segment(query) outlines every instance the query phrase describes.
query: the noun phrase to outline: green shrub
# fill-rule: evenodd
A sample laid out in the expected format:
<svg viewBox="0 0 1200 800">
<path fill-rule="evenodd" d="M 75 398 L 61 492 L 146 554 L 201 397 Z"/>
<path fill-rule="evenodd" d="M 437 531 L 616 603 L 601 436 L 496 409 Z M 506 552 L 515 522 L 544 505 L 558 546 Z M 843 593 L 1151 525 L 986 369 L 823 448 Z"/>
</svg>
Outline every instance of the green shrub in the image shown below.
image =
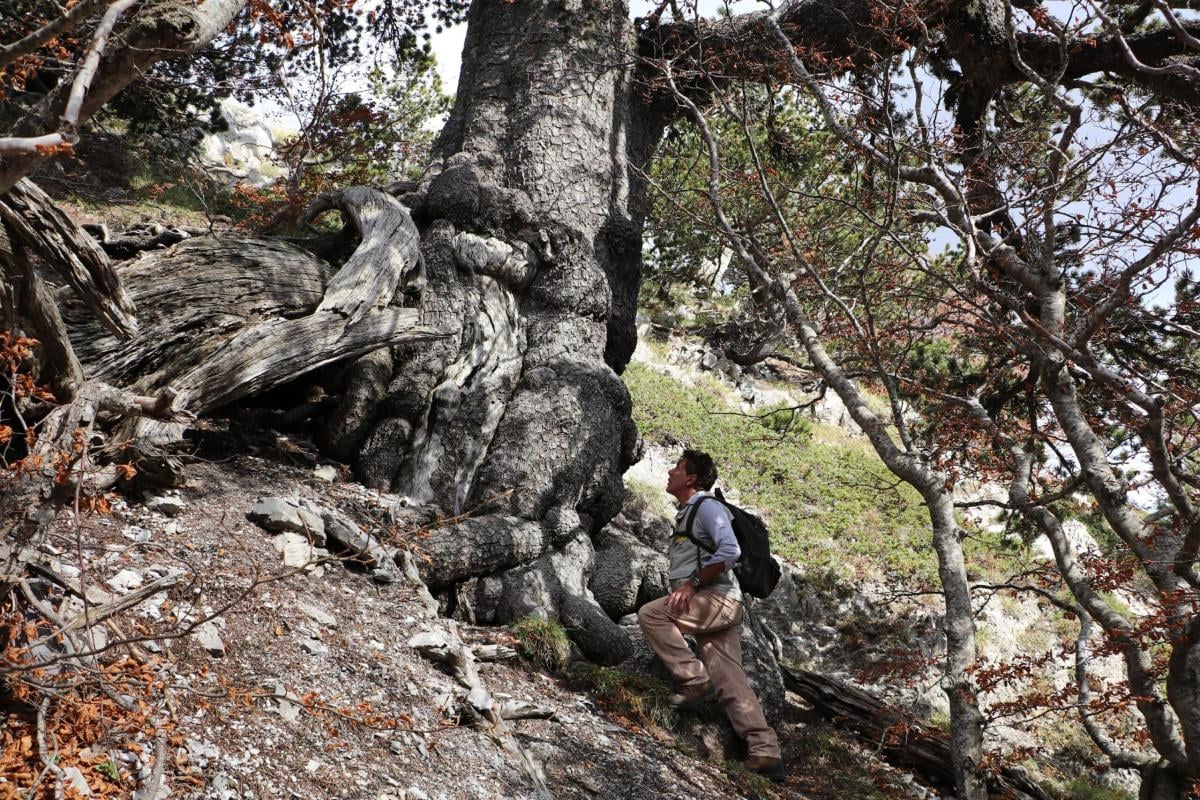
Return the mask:
<svg viewBox="0 0 1200 800">
<path fill-rule="evenodd" d="M 520 619 L 510 627 L 512 634 L 517 638 L 522 654 L 538 667 L 551 672 L 560 672 L 568 663 L 570 656 L 570 642 L 563 627 L 556 621 L 533 616 Z"/>
</svg>

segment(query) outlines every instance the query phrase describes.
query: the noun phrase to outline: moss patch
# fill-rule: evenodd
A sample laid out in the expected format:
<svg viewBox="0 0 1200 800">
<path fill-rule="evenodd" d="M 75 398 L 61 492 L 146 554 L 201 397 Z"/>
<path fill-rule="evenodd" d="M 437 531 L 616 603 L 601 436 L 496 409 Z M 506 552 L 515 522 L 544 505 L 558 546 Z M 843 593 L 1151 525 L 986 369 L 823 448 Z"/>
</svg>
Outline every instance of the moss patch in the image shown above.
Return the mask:
<svg viewBox="0 0 1200 800">
<path fill-rule="evenodd" d="M 1065 788 L 1067 800 L 1133 800 L 1133 796 L 1127 792 L 1121 790 L 1103 786 L 1086 778 L 1075 778 L 1069 782 Z"/>
<path fill-rule="evenodd" d="M 676 726 L 679 716 L 668 704 L 667 700 L 671 690 L 666 683 L 650 677 L 579 661 L 569 672 L 569 682 L 574 688 L 590 692 L 605 710 L 643 727 L 656 726 L 670 729 Z"/>
<path fill-rule="evenodd" d="M 890 798 L 912 797 L 910 793 L 892 785 L 875 760 L 865 757 L 859 745 L 851 738 L 831 728 L 810 725 L 797 740 L 797 745 L 786 753 L 789 774 L 794 777 L 793 783 L 798 783 L 805 796 L 827 798 L 854 798 L 858 800 L 884 800 Z"/>
</svg>

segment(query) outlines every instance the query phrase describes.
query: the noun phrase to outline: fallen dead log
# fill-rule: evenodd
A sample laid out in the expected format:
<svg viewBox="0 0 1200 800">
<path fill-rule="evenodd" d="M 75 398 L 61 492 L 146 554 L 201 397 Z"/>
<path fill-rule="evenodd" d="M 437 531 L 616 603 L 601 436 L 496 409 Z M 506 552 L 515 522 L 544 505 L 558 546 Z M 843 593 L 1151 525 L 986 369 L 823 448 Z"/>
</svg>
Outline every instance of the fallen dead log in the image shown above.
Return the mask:
<svg viewBox="0 0 1200 800">
<path fill-rule="evenodd" d="M 785 687 L 811 704 L 821 715 L 850 730 L 890 763 L 916 771 L 927 781 L 942 786 L 953 786 L 949 740 L 945 733 L 918 720 L 911 714 L 886 704 L 865 691 L 849 684 L 814 672 L 780 665 Z M 1018 767 L 1007 767 L 987 778 L 990 797 L 1008 800 L 1050 800 L 1049 796 Z"/>
<path fill-rule="evenodd" d="M 124 342 L 105 331 L 68 288 L 58 297 L 71 344 L 87 375 L 149 395 L 171 386 L 178 394 L 177 407 L 198 414 L 288 382 L 334 361 L 358 357 L 378 348 L 441 338 L 442 332 L 418 325 L 419 311 L 389 305 L 395 293 L 419 267 L 419 237 L 405 209 L 395 199 L 374 190 L 357 187 L 330 199 L 331 207 L 340 208 L 360 232 L 363 242 L 336 275 L 327 263 L 296 246 L 282 241 L 242 237 L 207 237 L 186 240 L 172 248 L 147 254 L 121 270 L 121 281 L 140 311 L 140 334 Z M 121 431 L 118 438 L 162 443 L 179 438 L 181 426 L 139 418 Z"/>
<path fill-rule="evenodd" d="M 42 190 L 29 180 L 20 180 L 0 201 L 0 220 L 13 238 L 44 260 L 87 306 L 106 330 L 123 337 L 133 336 L 137 329 L 134 308 L 108 258 L 97 242 L 67 216 Z"/>
<path fill-rule="evenodd" d="M 114 234 L 106 225 L 98 223 L 87 223 L 80 226 L 91 235 L 110 258 L 117 260 L 129 259 L 141 252 L 166 248 L 189 238 L 207 235 L 207 230 L 190 227 L 165 226 L 157 223 L 143 223 L 132 226 Z"/>
</svg>

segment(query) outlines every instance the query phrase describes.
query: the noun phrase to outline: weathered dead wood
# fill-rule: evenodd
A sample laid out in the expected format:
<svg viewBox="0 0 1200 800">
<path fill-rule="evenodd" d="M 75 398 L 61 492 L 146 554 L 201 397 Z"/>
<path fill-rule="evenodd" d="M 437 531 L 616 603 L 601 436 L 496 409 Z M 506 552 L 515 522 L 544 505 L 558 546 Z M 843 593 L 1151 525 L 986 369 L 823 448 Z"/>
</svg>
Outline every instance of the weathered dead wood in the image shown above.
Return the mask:
<svg viewBox="0 0 1200 800">
<path fill-rule="evenodd" d="M 305 220 L 311 222 L 326 211 L 337 208 L 351 221 L 361 236 L 361 242 L 351 257 L 328 284 L 317 312 L 335 312 L 346 316 L 349 325 L 357 322 L 373 309 L 385 307 L 406 275 L 420 264 L 420 235 L 407 210 L 396 198 L 372 188 L 357 186 L 332 194 L 320 195 L 306 211 Z"/>
<path fill-rule="evenodd" d="M 921 722 L 905 711 L 889 706 L 861 689 L 815 672 L 779 665 L 786 687 L 814 706 L 819 713 L 840 725 L 848 728 L 890 762 L 917 771 L 928 781 L 944 786 L 954 786 L 949 740 L 945 733 Z M 1018 767 L 1009 767 L 987 778 L 989 796 L 1011 800 L 1049 800 L 1049 796 Z"/>
<path fill-rule="evenodd" d="M 410 645 L 423 657 L 447 666 L 455 678 L 467 691 L 463 713 L 473 720 L 473 725 L 493 738 L 502 749 L 520 763 L 533 783 L 539 797 L 551 798 L 543 768 L 517 742 L 505 720 L 504 709 L 491 695 L 479 676 L 474 653 L 461 640 L 453 626 L 450 632 L 435 631 L 419 634 L 408 641 Z M 532 712 L 536 707 L 513 707 L 508 710 L 519 718 L 528 718 L 532 713 L 521 716 L 520 711 Z"/>
<path fill-rule="evenodd" d="M 356 322 L 338 312 L 315 311 L 324 297 L 331 270 L 325 262 L 288 243 L 239 237 L 191 239 L 167 251 L 148 254 L 121 272 L 133 300 L 144 310 L 142 331 L 126 343 L 104 334 L 68 292 L 60 297 L 71 339 L 87 373 L 113 383 L 131 386 L 138 393 L 152 393 L 171 387 L 178 392 L 177 406 L 198 414 L 286 382 L 336 360 L 358 356 L 384 346 L 436 338 L 442 334 L 417 325 L 416 310 L 390 307 L 360 316 Z M 163 442 L 178 438 L 178 429 L 141 419 L 122 435 Z"/>
<path fill-rule="evenodd" d="M 60 402 L 71 402 L 84 380 L 83 370 L 67 337 L 64 325 L 53 295 L 32 268 L 22 245 L 11 240 L 4 226 L 0 223 L 0 277 L 5 285 L 6 304 L 4 324 L 15 329 L 23 328 L 40 342 L 44 372 L 49 375 L 51 391 Z"/>
<path fill-rule="evenodd" d="M 183 573 L 171 573 L 155 580 L 127 594 L 91 608 L 66 621 L 59 633 L 68 633 L 93 626 L 125 610 L 136 606 L 148 598 L 160 592 L 168 590 L 179 584 L 184 578 Z"/>
<path fill-rule="evenodd" d="M 107 255 L 97 242 L 63 212 L 44 192 L 28 179 L 21 179 L 0 201 L 0 217 L 13 239 L 39 256 L 71 287 L 109 332 L 128 339 L 138 331 L 133 302 L 123 289 Z"/>
<path fill-rule="evenodd" d="M 502 705 L 499 712 L 501 717 L 506 720 L 533 719 L 552 719 L 556 716 L 557 710 L 550 706 L 541 706 L 528 701 L 516 700 L 508 700 Z"/>
<path fill-rule="evenodd" d="M 506 645 L 496 644 L 486 644 L 484 645 L 478 645 L 472 648 L 477 660 L 481 662 L 492 662 L 516 658 L 518 654 L 515 649 Z"/>
<path fill-rule="evenodd" d="M 318 307 L 332 271 L 329 265 L 296 246 L 280 242 L 235 236 L 191 239 L 168 250 L 152 252 L 121 268 L 121 278 L 132 300 L 142 311 L 138 337 L 124 342 L 104 332 L 71 289 L 61 290 L 58 299 L 72 344 L 89 377 L 143 393 L 156 386 L 169 385 L 171 377 L 183 374 L 211 358 L 229 336 L 266 319 L 302 317 Z"/>
<path fill-rule="evenodd" d="M 206 235 L 208 231 L 198 228 L 188 227 L 166 226 L 156 223 L 145 223 L 132 226 L 117 233 L 111 232 L 106 224 L 86 223 L 80 226 L 91 235 L 109 257 L 118 260 L 125 260 L 145 251 L 163 249 L 189 238 Z"/>
<path fill-rule="evenodd" d="M 419 315 L 415 309 L 391 308 L 364 317 L 355 325 L 337 313 L 319 312 L 303 318 L 266 320 L 233 336 L 208 361 L 173 381 L 190 407 L 205 411 L 261 391 L 337 360 L 358 356 L 382 346 L 438 338 L 438 332 L 418 326 Z"/>
</svg>

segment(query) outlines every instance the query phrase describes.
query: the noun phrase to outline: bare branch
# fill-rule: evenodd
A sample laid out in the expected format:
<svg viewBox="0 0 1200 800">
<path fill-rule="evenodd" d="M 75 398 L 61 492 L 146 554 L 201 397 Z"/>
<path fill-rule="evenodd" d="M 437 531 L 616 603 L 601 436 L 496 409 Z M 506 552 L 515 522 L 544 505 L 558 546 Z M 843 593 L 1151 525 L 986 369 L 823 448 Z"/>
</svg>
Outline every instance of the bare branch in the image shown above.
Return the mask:
<svg viewBox="0 0 1200 800">
<path fill-rule="evenodd" d="M 12 43 L 0 47 L 0 68 L 4 67 L 21 57 L 33 53 L 51 40 L 68 33 L 84 21 L 104 0 L 80 0 L 60 16 Z"/>
<path fill-rule="evenodd" d="M 79 114 L 85 97 L 93 79 L 113 28 L 125 11 L 134 5 L 139 0 L 118 0 L 107 9 L 94 35 L 93 40 L 81 67 L 74 80 L 63 117 L 63 121 L 69 132 L 73 132 L 79 121 Z"/>
</svg>

